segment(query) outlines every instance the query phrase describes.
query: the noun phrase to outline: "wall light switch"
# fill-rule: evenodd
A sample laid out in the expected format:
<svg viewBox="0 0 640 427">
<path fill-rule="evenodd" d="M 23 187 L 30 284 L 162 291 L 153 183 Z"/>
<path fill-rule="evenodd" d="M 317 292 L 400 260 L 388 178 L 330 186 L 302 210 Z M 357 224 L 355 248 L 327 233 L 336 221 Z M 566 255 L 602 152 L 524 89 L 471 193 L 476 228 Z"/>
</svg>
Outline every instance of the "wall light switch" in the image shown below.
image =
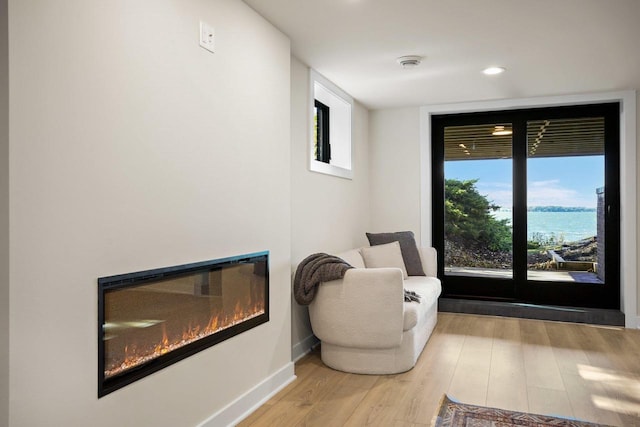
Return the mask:
<svg viewBox="0 0 640 427">
<path fill-rule="evenodd" d="M 213 53 L 215 51 L 214 28 L 211 26 L 201 21 L 200 24 L 200 39 L 199 43 L 201 47 Z"/>
</svg>

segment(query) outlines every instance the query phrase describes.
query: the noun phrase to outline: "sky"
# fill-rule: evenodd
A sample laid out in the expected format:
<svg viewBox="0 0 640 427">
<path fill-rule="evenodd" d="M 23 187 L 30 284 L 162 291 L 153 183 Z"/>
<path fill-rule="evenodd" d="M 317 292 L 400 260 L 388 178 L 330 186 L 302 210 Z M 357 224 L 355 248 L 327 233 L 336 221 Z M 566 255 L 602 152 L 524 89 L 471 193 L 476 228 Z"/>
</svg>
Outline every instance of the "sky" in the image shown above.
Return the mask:
<svg viewBox="0 0 640 427">
<path fill-rule="evenodd" d="M 559 206 L 596 208 L 596 188 L 604 187 L 604 156 L 583 156 L 575 157 L 533 158 L 527 160 L 527 194 L 528 206 Z M 477 179 L 476 187 L 480 193 L 496 204 L 504 208 L 512 208 L 512 159 L 493 159 L 491 160 L 475 160 L 449 161 L 445 162 L 445 178 L 462 180 Z"/>
</svg>

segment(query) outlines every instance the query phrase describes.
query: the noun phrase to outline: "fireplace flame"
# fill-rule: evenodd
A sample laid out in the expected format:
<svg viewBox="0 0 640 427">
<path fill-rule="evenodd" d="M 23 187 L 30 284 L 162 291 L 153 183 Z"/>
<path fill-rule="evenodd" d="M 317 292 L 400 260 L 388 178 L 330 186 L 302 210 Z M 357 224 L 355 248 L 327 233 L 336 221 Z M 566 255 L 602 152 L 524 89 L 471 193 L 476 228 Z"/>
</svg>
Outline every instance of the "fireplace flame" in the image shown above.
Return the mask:
<svg viewBox="0 0 640 427">
<path fill-rule="evenodd" d="M 155 348 L 155 352 L 159 355 L 166 354 L 169 350 L 170 345 L 166 330 L 166 325 L 164 322 L 161 324 L 162 332 L 162 337 L 161 342 L 156 345 Z"/>
<path fill-rule="evenodd" d="M 190 321 L 180 335 L 172 338 L 167 332 L 166 322 L 161 322 L 161 333 L 157 343 L 147 348 L 139 348 L 134 342 L 124 346 L 124 357 L 120 360 L 111 361 L 105 369 L 105 378 L 113 377 L 133 368 L 148 362 L 158 357 L 238 324 L 265 313 L 264 302 L 255 303 L 252 307 L 248 304 L 243 307 L 238 300 L 231 314 L 217 313 L 212 315 L 207 324 L 203 326 L 197 323 L 193 325 Z"/>
</svg>

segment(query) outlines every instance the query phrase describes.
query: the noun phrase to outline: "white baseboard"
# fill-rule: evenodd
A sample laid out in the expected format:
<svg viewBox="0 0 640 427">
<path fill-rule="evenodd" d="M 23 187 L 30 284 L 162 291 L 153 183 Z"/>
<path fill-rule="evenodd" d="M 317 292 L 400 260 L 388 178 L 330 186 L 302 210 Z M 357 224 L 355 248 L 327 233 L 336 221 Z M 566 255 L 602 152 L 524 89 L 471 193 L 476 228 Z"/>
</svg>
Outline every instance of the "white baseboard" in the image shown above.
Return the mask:
<svg viewBox="0 0 640 427">
<path fill-rule="evenodd" d="M 215 413 L 197 427 L 209 427 L 234 426 L 248 416 L 259 407 L 267 401 L 274 395 L 296 379 L 294 372 L 294 365 L 292 361 L 282 368 L 258 384 L 238 398 L 222 409 Z"/>
<path fill-rule="evenodd" d="M 312 348 L 314 348 L 319 342 L 318 338 L 313 335 L 308 336 L 308 337 L 297 343 L 292 347 L 292 359 L 294 363 L 310 352 Z"/>
<path fill-rule="evenodd" d="M 626 315 L 625 313 L 625 323 L 624 327 L 627 329 L 640 329 L 640 316 L 630 315 Z"/>
</svg>

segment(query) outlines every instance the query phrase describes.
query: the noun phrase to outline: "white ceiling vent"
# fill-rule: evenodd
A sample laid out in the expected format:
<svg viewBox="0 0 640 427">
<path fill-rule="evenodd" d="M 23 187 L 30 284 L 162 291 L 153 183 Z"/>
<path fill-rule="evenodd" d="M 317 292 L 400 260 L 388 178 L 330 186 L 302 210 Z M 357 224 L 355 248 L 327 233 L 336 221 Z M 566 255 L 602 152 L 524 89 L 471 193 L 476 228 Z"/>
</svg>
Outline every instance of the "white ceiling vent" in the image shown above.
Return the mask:
<svg viewBox="0 0 640 427">
<path fill-rule="evenodd" d="M 423 57 L 420 56 L 411 55 L 407 56 L 404 56 L 397 58 L 397 62 L 404 68 L 414 68 L 420 65 L 421 61 L 422 61 Z"/>
</svg>

